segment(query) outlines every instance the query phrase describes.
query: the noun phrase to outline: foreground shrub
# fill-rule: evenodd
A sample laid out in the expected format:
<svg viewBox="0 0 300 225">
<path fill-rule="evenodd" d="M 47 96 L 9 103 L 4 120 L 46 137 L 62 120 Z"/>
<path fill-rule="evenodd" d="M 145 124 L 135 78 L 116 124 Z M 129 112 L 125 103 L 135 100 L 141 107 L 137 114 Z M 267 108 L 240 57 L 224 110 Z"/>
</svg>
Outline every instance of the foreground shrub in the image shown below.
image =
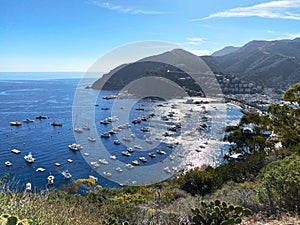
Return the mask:
<svg viewBox="0 0 300 225">
<path fill-rule="evenodd" d="M 267 165 L 261 172 L 259 176 L 260 181 L 258 186 L 259 196 L 260 201 L 265 204 L 266 208 L 272 213 L 277 210 L 281 210 L 283 209 L 292 212 L 300 212 L 300 158 L 292 156 L 291 157 L 287 157 L 282 160 L 275 161 Z"/>
</svg>

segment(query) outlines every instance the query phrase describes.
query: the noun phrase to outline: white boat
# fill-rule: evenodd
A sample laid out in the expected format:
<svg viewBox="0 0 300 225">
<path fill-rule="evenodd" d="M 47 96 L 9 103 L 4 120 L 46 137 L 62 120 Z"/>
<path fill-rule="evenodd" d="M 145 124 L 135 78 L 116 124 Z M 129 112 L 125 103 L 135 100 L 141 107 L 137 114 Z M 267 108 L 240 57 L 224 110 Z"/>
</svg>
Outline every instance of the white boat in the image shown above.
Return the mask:
<svg viewBox="0 0 300 225">
<path fill-rule="evenodd" d="M 22 152 L 20 150 L 16 149 L 12 149 L 11 152 L 15 154 L 20 154 Z"/>
<path fill-rule="evenodd" d="M 126 164 L 125 166 L 127 167 L 125 168 L 132 169 L 135 167 L 131 164 Z"/>
<path fill-rule="evenodd" d="M 55 177 L 54 176 L 50 174 L 47 178 L 48 182 L 49 185 L 53 185 L 54 183 L 54 179 Z"/>
<path fill-rule="evenodd" d="M 148 157 L 155 158 L 156 156 L 154 152 L 150 152 L 148 155 L 150 156 Z"/>
<path fill-rule="evenodd" d="M 94 176 L 90 175 L 89 174 L 89 179 L 92 179 L 96 182 L 98 182 L 98 178 Z"/>
<path fill-rule="evenodd" d="M 96 138 L 90 137 L 88 137 L 88 141 L 92 142 L 96 142 Z"/>
<path fill-rule="evenodd" d="M 131 153 L 134 152 L 134 151 L 132 147 L 128 147 L 127 150 L 127 151 Z"/>
<path fill-rule="evenodd" d="M 45 170 L 47 169 L 40 167 L 36 169 L 36 172 L 42 172 L 47 171 Z"/>
<path fill-rule="evenodd" d="M 112 160 L 116 160 L 118 158 L 114 155 L 111 155 L 110 158 Z"/>
<path fill-rule="evenodd" d="M 83 129 L 81 128 L 76 128 L 73 130 L 77 133 L 83 133 Z"/>
<path fill-rule="evenodd" d="M 86 152 L 82 154 L 85 156 L 89 156 L 90 154 Z"/>
<path fill-rule="evenodd" d="M 145 143 L 152 144 L 153 143 L 152 139 L 148 139 L 148 137 L 145 141 L 147 142 Z"/>
<path fill-rule="evenodd" d="M 9 167 L 13 165 L 12 164 L 10 161 L 6 161 L 5 164 L 8 168 Z"/>
<path fill-rule="evenodd" d="M 24 156 L 25 161 L 29 163 L 33 163 L 35 161 L 35 157 L 34 159 L 31 153 L 32 152 L 29 152 L 29 154 Z"/>
<path fill-rule="evenodd" d="M 15 122 L 10 122 L 10 125 L 13 126 L 21 126 L 22 124 L 22 123 L 18 121 L 13 121 Z"/>
<path fill-rule="evenodd" d="M 26 119 L 22 121 L 26 123 L 31 123 L 35 121 L 35 120 L 30 119 L 26 118 Z"/>
<path fill-rule="evenodd" d="M 67 159 L 67 162 L 72 163 L 74 161 L 71 159 Z"/>
<path fill-rule="evenodd" d="M 119 145 L 122 143 L 118 140 L 114 140 L 114 144 Z"/>
<path fill-rule="evenodd" d="M 108 121 L 108 119 L 103 119 L 105 120 L 101 120 L 100 123 L 101 124 L 102 124 L 106 125 L 111 123 L 112 122 Z"/>
<path fill-rule="evenodd" d="M 139 157 L 139 160 L 143 162 L 147 162 L 147 159 L 144 157 Z"/>
<path fill-rule="evenodd" d="M 89 163 L 94 167 L 95 168 L 97 168 L 101 166 L 97 163 L 99 162 L 93 161 Z"/>
<path fill-rule="evenodd" d="M 128 137 L 123 137 L 122 139 L 127 142 L 130 142 L 132 140 Z"/>
<path fill-rule="evenodd" d="M 116 170 L 118 172 L 123 172 L 122 168 L 121 167 L 117 167 Z"/>
<path fill-rule="evenodd" d="M 139 149 L 140 150 L 144 148 L 140 145 L 134 145 L 134 146 L 135 149 Z"/>
<path fill-rule="evenodd" d="M 74 151 L 78 151 L 83 149 L 83 147 L 79 144 L 74 143 L 70 145 L 68 145 L 69 149 L 73 150 Z"/>
<path fill-rule="evenodd" d="M 56 162 L 55 165 L 56 166 L 58 167 L 62 165 L 61 164 Z"/>
<path fill-rule="evenodd" d="M 133 165 L 138 166 L 140 165 L 139 161 L 137 160 L 133 160 L 132 163 Z"/>
<path fill-rule="evenodd" d="M 27 182 L 25 187 L 25 191 L 31 191 L 32 187 L 31 183 L 29 182 Z"/>
<path fill-rule="evenodd" d="M 99 162 L 102 164 L 107 165 L 108 163 L 108 161 L 104 159 L 99 159 Z"/>
<path fill-rule="evenodd" d="M 71 179 L 72 177 L 71 173 L 67 170 L 66 170 L 62 172 L 62 176 L 63 175 L 65 179 Z"/>
<path fill-rule="evenodd" d="M 113 175 L 109 172 L 103 172 L 103 174 L 107 177 L 111 177 Z"/>
<path fill-rule="evenodd" d="M 130 137 L 131 135 L 131 138 L 135 139 L 133 138 L 136 138 L 136 134 L 135 133 L 131 133 Z"/>
<path fill-rule="evenodd" d="M 157 154 L 161 154 L 162 155 L 166 154 L 166 152 L 162 150 L 157 150 L 157 152 L 156 150 Z"/>
<path fill-rule="evenodd" d="M 131 156 L 131 154 L 127 151 L 122 151 L 122 155 L 127 156 Z"/>
<path fill-rule="evenodd" d="M 104 138 L 109 138 L 110 136 L 111 135 L 107 132 L 105 132 L 101 134 L 101 137 Z"/>
<path fill-rule="evenodd" d="M 81 128 L 84 130 L 90 130 L 90 127 L 86 125 Z"/>
</svg>

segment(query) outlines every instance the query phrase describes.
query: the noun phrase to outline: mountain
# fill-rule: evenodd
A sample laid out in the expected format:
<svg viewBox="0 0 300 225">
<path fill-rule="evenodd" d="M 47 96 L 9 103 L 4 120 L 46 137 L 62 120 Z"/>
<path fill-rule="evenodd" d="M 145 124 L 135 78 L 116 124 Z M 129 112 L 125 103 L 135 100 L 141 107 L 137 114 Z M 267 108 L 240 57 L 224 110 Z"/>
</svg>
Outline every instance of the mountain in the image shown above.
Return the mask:
<svg viewBox="0 0 300 225">
<path fill-rule="evenodd" d="M 202 73 L 200 72 L 206 73 L 209 69 L 205 63 L 198 57 L 182 49 L 175 49 L 158 55 L 145 58 L 133 63 L 122 65 L 114 69 L 92 84 L 92 88 L 96 89 L 111 90 L 120 90 L 128 86 L 134 82 L 138 82 L 143 78 L 152 78 L 147 80 L 147 86 L 145 82 L 140 84 L 140 86 L 136 86 L 128 91 L 133 91 L 140 88 L 144 90 L 140 92 L 147 92 L 146 88 L 155 89 L 159 92 L 168 91 L 177 96 L 182 96 L 183 91 L 191 96 L 205 96 L 204 92 L 198 83 L 204 84 L 201 79 L 199 74 L 199 80 L 195 81 L 195 76 L 192 77 L 185 72 L 194 73 Z M 214 91 L 211 82 L 204 87 L 211 87 Z M 164 93 L 163 96 L 168 96 L 169 93 Z M 196 64 L 198 68 L 194 68 Z M 172 91 L 167 87 L 172 88 Z"/>
<path fill-rule="evenodd" d="M 265 87 L 279 89 L 285 89 L 295 83 L 300 81 L 300 37 L 292 40 L 259 41 L 252 41 L 228 54 L 224 54 L 224 49 L 219 53 L 208 56 L 200 57 L 204 60 L 214 73 L 229 74 L 241 79 L 251 82 L 259 83 Z M 231 46 L 229 49 L 232 50 Z"/>
<path fill-rule="evenodd" d="M 225 47 L 224 48 L 213 53 L 212 56 L 223 56 L 234 52 L 238 50 L 239 49 L 240 49 L 239 47 L 229 46 Z"/>
</svg>

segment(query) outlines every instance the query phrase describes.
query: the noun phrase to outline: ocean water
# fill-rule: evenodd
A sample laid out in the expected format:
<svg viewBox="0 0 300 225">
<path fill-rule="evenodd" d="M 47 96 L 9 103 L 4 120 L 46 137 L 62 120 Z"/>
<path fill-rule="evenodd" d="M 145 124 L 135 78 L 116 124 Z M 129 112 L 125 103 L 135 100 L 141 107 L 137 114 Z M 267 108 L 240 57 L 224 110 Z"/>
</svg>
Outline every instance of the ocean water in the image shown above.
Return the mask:
<svg viewBox="0 0 300 225">
<path fill-rule="evenodd" d="M 221 141 L 219 136 L 215 137 L 208 131 L 200 133 L 194 130 L 195 120 L 186 128 L 171 134 L 170 137 L 164 137 L 160 134 L 168 127 L 183 119 L 188 113 L 183 110 L 188 110 L 195 113 L 197 119 L 205 109 L 205 114 L 210 121 L 218 115 L 219 104 L 199 106 L 199 111 L 195 106 L 179 107 L 185 100 L 178 100 L 178 102 L 163 102 L 158 99 L 149 98 L 136 101 L 129 111 L 127 121 L 132 127 L 108 138 L 100 138 L 101 133 L 106 132 L 118 125 L 123 124 L 124 120 L 107 125 L 100 124 L 100 120 L 114 115 L 119 116 L 116 110 L 112 111 L 114 100 L 104 100 L 102 96 L 116 94 L 116 92 L 103 91 L 100 94 L 91 89 L 85 89 L 85 85 L 78 86 L 80 79 L 41 79 L 31 80 L 5 79 L 0 76 L 0 137 L 1 141 L 0 148 L 0 177 L 10 172 L 13 174 L 13 182 L 18 190 L 23 190 L 27 181 L 31 182 L 35 191 L 47 187 L 47 177 L 50 173 L 56 177 L 54 186 L 58 187 L 62 184 L 67 184 L 79 178 L 87 178 L 91 175 L 97 177 L 100 185 L 108 187 L 115 187 L 124 182 L 125 177 L 131 183 L 143 177 L 142 182 L 148 177 L 143 170 L 134 169 L 142 172 L 134 174 L 125 168 L 125 164 L 131 162 L 139 157 L 144 156 L 148 159 L 148 163 L 141 163 L 140 167 L 151 168 L 151 166 L 163 164 L 163 168 L 177 164 L 180 169 L 185 165 L 192 166 L 200 166 L 204 164 L 209 164 L 216 166 L 222 162 L 222 157 L 228 146 Z M 93 118 L 74 118 L 73 110 L 74 104 L 74 95 L 77 89 L 94 95 L 99 94 L 96 102 L 97 106 L 92 106 L 95 113 Z M 237 123 L 242 114 L 239 109 L 231 105 L 226 105 L 226 118 L 220 118 L 224 123 L 218 127 L 218 133 L 225 125 Z M 184 154 L 184 160 L 177 161 L 168 159 L 175 151 L 167 146 L 180 141 L 180 147 L 176 154 Z M 134 119 L 151 113 L 156 115 L 150 120 L 135 125 L 130 122 Z M 136 144 L 141 145 L 143 150 L 135 149 L 131 157 L 122 156 L 121 152 Z M 68 145 L 82 140 L 84 150 L 75 152 L 68 149 Z M 73 133 L 73 124 L 85 125 L 92 127 L 91 131 L 85 130 L 81 133 Z M 106 167 L 100 164 L 100 168 L 93 168 L 90 163 L 104 157 L 110 164 Z M 25 123 L 18 127 L 10 126 L 10 121 L 21 121 L 27 118 L 34 119 L 33 123 Z M 153 159 L 147 157 L 149 152 L 155 152 L 158 148 L 163 150 L 168 154 L 160 155 Z M 26 163 L 23 157 L 31 151 L 36 160 L 33 164 Z M 175 116 L 168 121 L 162 121 L 160 117 L 170 111 L 174 111 Z M 65 180 L 61 172 L 68 169 L 73 176 L 71 180 Z M 157 169 L 150 170 L 154 177 L 165 172 Z M 158 142 L 155 144 L 146 144 L 142 141 L 148 138 Z M 112 162 L 106 154 L 118 156 L 117 162 Z M 122 113 L 129 100 L 122 101 L 123 106 L 117 109 Z M 62 127 L 54 127 L 50 125 L 53 121 L 64 124 Z M 46 115 L 48 119 L 39 121 L 35 118 L 40 115 Z M 98 139 L 95 143 L 86 140 L 90 135 Z M 10 151 L 14 148 L 19 149 L 22 153 L 16 155 Z M 151 127 L 150 132 L 141 132 L 141 127 Z M 132 138 L 131 143 L 122 141 L 123 136 Z M 199 150 L 199 145 L 208 141 L 207 147 Z M 111 172 L 113 176 L 108 178 L 104 176 L 102 172 Z M 120 173 L 114 170 L 117 166 L 121 166 L 124 172 Z M 8 160 L 13 163 L 12 167 L 6 167 L 4 163 Z M 46 168 L 46 172 L 35 172 L 38 167 Z M 122 143 L 118 145 L 113 144 L 113 139 L 119 139 Z M 61 163 L 60 167 L 54 166 L 56 162 Z M 74 163 L 69 163 L 66 159 L 72 159 Z M 92 132 L 94 126 L 96 130 L 96 135 Z M 91 154 L 84 157 L 83 152 Z M 86 85 L 91 84 L 91 81 L 86 81 Z M 109 110 L 102 110 L 105 106 Z M 135 110 L 140 107 L 144 110 Z M 162 104 L 163 107 L 156 107 Z M 105 154 L 100 153 L 104 151 L 105 147 Z M 77 119 L 82 123 L 77 123 Z M 131 133 L 136 137 L 131 137 Z"/>
</svg>

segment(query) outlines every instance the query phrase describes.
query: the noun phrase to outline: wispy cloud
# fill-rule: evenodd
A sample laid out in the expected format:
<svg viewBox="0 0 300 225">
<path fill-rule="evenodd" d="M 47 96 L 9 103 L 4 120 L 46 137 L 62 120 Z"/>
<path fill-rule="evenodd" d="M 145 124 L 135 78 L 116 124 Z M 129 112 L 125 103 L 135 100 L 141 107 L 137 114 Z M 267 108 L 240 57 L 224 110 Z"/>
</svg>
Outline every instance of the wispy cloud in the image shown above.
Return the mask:
<svg viewBox="0 0 300 225">
<path fill-rule="evenodd" d="M 300 38 L 300 33 L 286 33 L 282 36 L 285 36 L 283 38 L 291 39 Z"/>
<path fill-rule="evenodd" d="M 193 45 L 197 45 L 205 40 L 203 39 L 205 38 L 198 37 L 194 37 L 192 38 L 187 38 L 188 44 Z"/>
<path fill-rule="evenodd" d="M 227 10 L 215 13 L 203 18 L 193 19 L 190 21 L 198 21 L 205 20 L 213 18 L 240 17 L 250 17 L 273 18 L 285 19 L 296 20 L 300 20 L 300 14 L 291 11 L 296 10 L 300 10 L 300 0 L 276 0 L 278 1 L 273 1 L 262 3 L 247 7 L 240 7 Z"/>
<path fill-rule="evenodd" d="M 163 14 L 167 14 L 169 13 L 164 11 L 148 10 L 140 9 L 131 7 L 127 7 L 120 5 L 115 5 L 108 2 L 104 2 L 95 0 L 89 0 L 88 3 L 91 4 L 95 5 L 99 7 L 114 11 L 120 12 L 126 14 L 130 14 L 135 15 L 139 14 L 146 15 L 156 15 Z"/>
</svg>

